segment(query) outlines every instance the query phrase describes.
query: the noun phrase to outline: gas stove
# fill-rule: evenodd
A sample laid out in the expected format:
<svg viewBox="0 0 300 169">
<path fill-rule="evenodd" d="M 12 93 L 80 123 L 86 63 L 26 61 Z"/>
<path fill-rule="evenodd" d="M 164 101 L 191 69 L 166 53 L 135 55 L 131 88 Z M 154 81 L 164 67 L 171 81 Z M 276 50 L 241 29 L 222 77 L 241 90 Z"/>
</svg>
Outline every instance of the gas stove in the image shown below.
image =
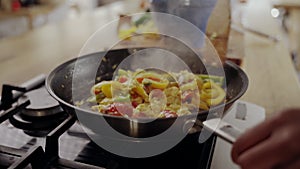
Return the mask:
<svg viewBox="0 0 300 169">
<path fill-rule="evenodd" d="M 200 144 L 198 141 L 199 133 L 194 133 L 187 136 L 177 145 L 165 153 L 155 156 L 147 158 L 125 158 L 108 152 L 94 143 L 85 133 L 77 120 L 75 115 L 66 113 L 52 97 L 47 92 L 44 85 L 45 76 L 41 75 L 19 86 L 3 85 L 0 109 L 0 169 L 5 168 L 31 168 L 36 169 L 47 168 L 74 168 L 78 169 L 85 168 L 105 168 L 109 169 L 138 168 L 197 168 L 210 168 L 213 151 L 215 146 L 216 136 L 213 136 L 204 143 Z"/>
</svg>

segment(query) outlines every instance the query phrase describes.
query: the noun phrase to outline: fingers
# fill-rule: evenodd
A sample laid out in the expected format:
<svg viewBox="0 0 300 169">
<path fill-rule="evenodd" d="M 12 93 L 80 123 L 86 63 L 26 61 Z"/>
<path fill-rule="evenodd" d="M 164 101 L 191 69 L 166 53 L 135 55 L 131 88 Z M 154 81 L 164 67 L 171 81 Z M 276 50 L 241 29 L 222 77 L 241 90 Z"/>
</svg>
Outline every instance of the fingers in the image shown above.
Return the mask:
<svg viewBox="0 0 300 169">
<path fill-rule="evenodd" d="M 271 134 L 274 127 L 274 120 L 270 120 L 266 121 L 249 130 L 239 138 L 237 140 L 233 145 L 232 152 L 231 151 L 232 158 L 234 162 L 237 162 L 237 159 L 240 154 L 254 145 L 268 138 Z"/>
<path fill-rule="evenodd" d="M 295 109 L 291 109 L 285 111 L 262 123 L 258 125 L 244 134 L 234 143 L 232 151 L 232 156 L 233 160 L 243 168 L 273 168 L 276 166 L 283 164 L 284 168 L 288 167 L 287 166 L 299 168 L 300 160 L 294 162 L 294 159 L 299 157 L 300 153 L 299 141 L 300 139 L 300 110 Z"/>
<path fill-rule="evenodd" d="M 300 167 L 300 158 L 299 160 L 284 168 L 287 169 L 299 169 Z"/>
<path fill-rule="evenodd" d="M 296 158 L 298 159 L 293 159 L 295 160 L 291 161 L 290 162 L 283 165 L 279 167 L 276 167 L 276 169 L 299 169 L 300 167 L 300 158 Z"/>
<path fill-rule="evenodd" d="M 243 168 L 258 168 L 262 169 L 267 168 L 272 168 L 277 165 L 281 163 L 279 162 L 285 161 L 289 161 L 294 158 L 294 154 L 290 152 L 290 150 L 285 147 L 287 143 L 287 141 L 280 139 L 277 138 L 277 136 L 272 136 L 267 139 L 259 143 L 255 146 L 241 154 L 237 159 L 237 163 Z"/>
</svg>

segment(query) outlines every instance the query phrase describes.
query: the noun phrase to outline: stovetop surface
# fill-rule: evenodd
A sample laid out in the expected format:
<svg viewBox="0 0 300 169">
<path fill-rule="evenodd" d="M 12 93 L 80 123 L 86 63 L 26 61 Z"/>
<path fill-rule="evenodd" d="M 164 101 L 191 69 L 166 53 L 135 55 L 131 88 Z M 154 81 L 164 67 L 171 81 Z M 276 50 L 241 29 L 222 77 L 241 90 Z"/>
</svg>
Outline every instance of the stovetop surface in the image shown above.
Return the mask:
<svg viewBox="0 0 300 169">
<path fill-rule="evenodd" d="M 190 137 L 186 138 L 175 148 L 163 154 L 153 157 L 141 159 L 133 159 L 120 157 L 110 153 L 101 148 L 91 141 L 87 135 L 83 131 L 80 125 L 76 122 L 72 127 L 62 134 L 59 140 L 59 157 L 66 160 L 75 161 L 105 168 L 154 168 L 159 168 L 165 165 L 161 164 L 168 164 L 169 167 L 176 168 L 184 168 L 190 166 L 197 168 L 200 166 L 207 165 L 203 163 L 201 165 L 201 155 L 203 148 L 197 141 L 198 135 L 191 135 Z M 30 136 L 20 129 L 15 128 L 8 120 L 0 124 L 0 145 L 28 152 L 30 148 L 37 146 L 41 146 L 45 152 L 46 137 L 38 137 Z M 0 153 L 0 160 L 2 155 Z M 52 166 L 51 168 L 56 167 Z M 0 165 L 1 166 L 1 160 Z"/>
<path fill-rule="evenodd" d="M 25 133 L 24 130 L 19 129 L 13 126 L 9 121 L 9 120 L 4 121 L 0 126 L 0 145 L 14 148 L 18 149 L 27 150 L 33 146 L 42 146 L 45 151 L 45 149 L 46 137 L 37 137 L 31 136 Z M 85 134 L 78 123 L 75 123 L 71 128 L 60 137 L 60 148 L 61 148 L 59 152 L 60 157 L 61 157 L 68 160 L 75 160 L 75 159 L 78 155 L 83 147 L 90 142 L 90 140 Z"/>
</svg>

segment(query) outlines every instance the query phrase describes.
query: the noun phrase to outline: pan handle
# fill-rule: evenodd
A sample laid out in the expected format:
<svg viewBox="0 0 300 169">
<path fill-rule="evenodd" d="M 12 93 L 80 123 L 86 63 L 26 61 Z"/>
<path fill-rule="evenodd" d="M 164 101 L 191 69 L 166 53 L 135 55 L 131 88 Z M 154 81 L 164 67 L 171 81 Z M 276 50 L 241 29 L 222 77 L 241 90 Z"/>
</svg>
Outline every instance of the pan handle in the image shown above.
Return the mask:
<svg viewBox="0 0 300 169">
<path fill-rule="evenodd" d="M 8 85 L 3 85 L 2 93 L 0 97 L 0 110 L 7 110 L 13 106 L 11 105 L 19 99 L 24 93 L 42 86 L 44 85 L 46 76 L 43 74 L 38 76 L 20 85 L 20 87 Z"/>
<path fill-rule="evenodd" d="M 206 130 L 207 129 L 215 134 L 226 141 L 231 144 L 233 144 L 236 140 L 242 133 L 242 131 L 236 127 L 231 124 L 225 122 L 218 118 L 214 118 L 216 119 L 211 119 L 203 122 L 203 126 Z"/>
<path fill-rule="evenodd" d="M 203 125 L 201 121 L 197 119 L 187 119 L 184 123 L 182 130 L 184 134 L 185 133 L 191 134 L 196 133 L 201 131 Z"/>
<path fill-rule="evenodd" d="M 25 89 L 25 92 L 32 91 L 30 90 L 36 89 L 44 85 L 46 76 L 47 75 L 41 74 L 27 81 L 20 85 L 21 87 Z M 15 100 L 22 96 L 24 94 L 23 92 L 13 91 L 13 99 Z"/>
<path fill-rule="evenodd" d="M 190 119 L 186 120 L 184 124 L 182 129 L 183 133 L 194 133 L 193 129 L 194 131 L 193 127 L 196 121 L 195 119 Z"/>
</svg>

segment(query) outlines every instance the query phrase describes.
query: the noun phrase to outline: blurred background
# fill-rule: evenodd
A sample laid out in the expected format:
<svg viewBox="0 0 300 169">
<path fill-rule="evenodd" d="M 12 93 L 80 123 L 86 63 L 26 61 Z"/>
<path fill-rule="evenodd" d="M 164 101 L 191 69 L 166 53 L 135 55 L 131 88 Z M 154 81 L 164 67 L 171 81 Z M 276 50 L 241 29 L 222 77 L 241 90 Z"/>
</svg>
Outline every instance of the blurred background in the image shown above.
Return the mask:
<svg viewBox="0 0 300 169">
<path fill-rule="evenodd" d="M 63 21 L 72 18 L 76 17 L 82 13 L 91 12 L 95 11 L 97 8 L 102 6 L 106 4 L 115 2 L 117 0 L 1 0 L 0 7 L 0 38 L 3 38 L 12 36 L 16 36 L 26 32 L 37 28 L 47 24 L 51 24 Z"/>
<path fill-rule="evenodd" d="M 20 83 L 41 73 L 47 74 L 55 66 L 73 57 L 77 56 L 81 48 L 91 35 L 102 26 L 114 20 L 120 18 L 118 27 L 114 30 L 110 30 L 111 34 L 109 35 L 108 40 L 99 41 L 99 50 L 110 47 L 108 41 L 114 41 L 121 39 L 133 33 L 136 28 L 132 27 L 132 20 L 122 16 L 135 13 L 150 11 L 152 0 L 52 0 L 0 0 L 0 56 L 1 72 L 7 73 L 0 73 L 0 81 L 4 83 Z M 206 31 L 208 36 L 215 46 L 223 61 L 228 51 L 233 52 L 230 57 L 242 57 L 242 54 L 232 54 L 236 51 L 243 52 L 242 47 L 235 47 L 242 50 L 227 50 L 227 45 L 229 37 L 231 17 L 231 3 L 244 4 L 237 0 L 224 0 L 218 0 L 216 7 L 212 6 L 213 11 Z M 157 37 L 151 37 L 140 40 L 129 39 L 119 47 L 137 46 L 141 44 L 146 45 L 162 44 L 157 42 Z M 187 8 L 194 7 L 192 1 L 181 0 L 177 5 L 182 5 Z M 144 31 L 150 30 L 151 24 L 141 24 L 137 31 L 141 29 Z M 21 65 L 16 69 L 10 69 L 16 65 Z M 20 72 L 27 72 L 26 75 L 21 75 Z M 202 10 L 205 8 L 194 8 Z M 189 15 L 194 15 L 190 11 Z M 244 43 L 239 43 L 236 45 L 241 45 Z"/>
</svg>

